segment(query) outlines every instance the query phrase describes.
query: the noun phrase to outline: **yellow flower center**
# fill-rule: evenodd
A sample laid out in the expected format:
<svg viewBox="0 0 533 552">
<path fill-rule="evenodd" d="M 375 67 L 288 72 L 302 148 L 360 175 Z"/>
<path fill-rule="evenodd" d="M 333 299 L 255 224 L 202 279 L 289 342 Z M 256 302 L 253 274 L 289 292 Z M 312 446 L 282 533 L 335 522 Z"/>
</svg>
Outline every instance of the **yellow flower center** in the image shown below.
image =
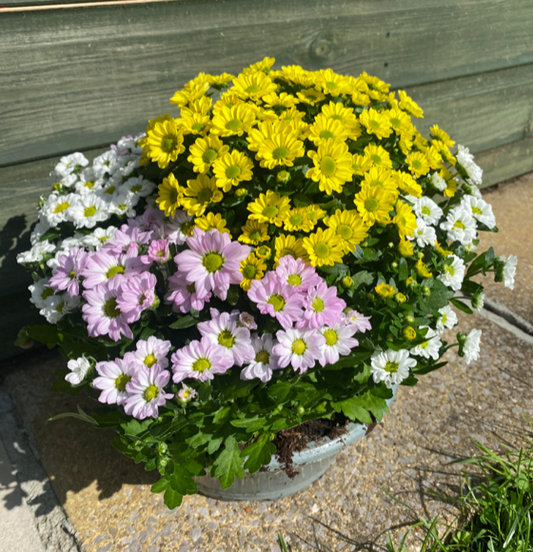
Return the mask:
<svg viewBox="0 0 533 552">
<path fill-rule="evenodd" d="M 279 208 L 277 206 L 273 205 L 269 205 L 264 209 L 262 214 L 267 218 L 272 219 L 278 216 L 279 212 Z"/>
<path fill-rule="evenodd" d="M 267 301 L 267 303 L 271 304 L 273 307 L 275 312 L 278 312 L 282 310 L 285 304 L 285 300 L 282 296 L 278 294 L 273 294 Z"/>
<path fill-rule="evenodd" d="M 262 235 L 261 231 L 259 230 L 253 230 L 250 234 L 250 239 L 253 241 L 258 241 L 261 239 Z"/>
<path fill-rule="evenodd" d="M 338 114 L 335 114 L 330 117 L 330 118 L 334 120 L 339 120 L 337 121 L 343 122 L 344 120 L 342 116 Z"/>
<path fill-rule="evenodd" d="M 96 207 L 95 206 L 91 206 L 84 209 L 84 216 L 88 218 L 92 217 L 97 211 Z"/>
<path fill-rule="evenodd" d="M 281 146 L 276 148 L 272 151 L 272 155 L 273 159 L 277 159 L 277 160 L 286 158 L 290 153 L 290 150 L 285 147 Z"/>
<path fill-rule="evenodd" d="M 429 216 L 431 214 L 430 210 L 427 206 L 423 206 L 421 210 L 422 214 Z"/>
<path fill-rule="evenodd" d="M 352 228 L 350 226 L 346 225 L 340 225 L 337 229 L 337 233 L 342 239 L 347 240 L 351 238 L 353 234 Z"/>
<path fill-rule="evenodd" d="M 126 391 L 126 384 L 131 381 L 131 376 L 124 374 L 120 374 L 115 380 L 115 388 L 122 392 Z"/>
<path fill-rule="evenodd" d="M 108 279 L 112 279 L 115 275 L 119 274 L 123 274 L 125 270 L 123 266 L 112 266 L 106 273 L 106 278 Z"/>
<path fill-rule="evenodd" d="M 322 159 L 321 168 L 322 172 L 327 176 L 332 176 L 336 171 L 336 163 L 335 161 L 332 157 L 326 156 Z"/>
<path fill-rule="evenodd" d="M 476 207 L 474 207 L 473 206 L 472 211 L 473 214 L 482 215 L 482 210 Z"/>
<path fill-rule="evenodd" d="M 319 137 L 326 140 L 335 138 L 335 136 L 330 130 L 324 129 L 319 133 Z"/>
<path fill-rule="evenodd" d="M 149 354 L 145 357 L 144 362 L 148 367 L 149 367 L 153 366 L 157 361 L 156 357 L 152 354 Z"/>
<path fill-rule="evenodd" d="M 143 394 L 143 397 L 146 402 L 149 402 L 158 396 L 159 390 L 157 386 L 152 384 L 145 389 L 145 390 Z"/>
<path fill-rule="evenodd" d="M 245 89 L 246 92 L 250 94 L 255 94 L 257 93 L 261 90 L 260 86 L 256 84 L 252 84 Z"/>
<path fill-rule="evenodd" d="M 294 226 L 300 226 L 303 222 L 303 218 L 301 215 L 297 214 L 290 216 L 290 223 Z"/>
<path fill-rule="evenodd" d="M 89 188 L 87 189 L 92 189 L 95 183 L 95 181 L 87 181 L 86 183 L 85 181 L 84 187 Z"/>
<path fill-rule="evenodd" d="M 318 297 L 313 301 L 312 305 L 312 309 L 313 308 L 315 312 L 321 312 L 324 310 L 325 306 L 325 305 L 322 299 Z"/>
<path fill-rule="evenodd" d="M 300 275 L 296 274 L 292 274 L 288 277 L 287 282 L 292 286 L 297 286 L 301 285 L 302 281 Z"/>
<path fill-rule="evenodd" d="M 378 200 L 376 198 L 370 197 L 365 199 L 364 204 L 366 210 L 372 212 L 376 211 L 378 210 L 380 205 Z"/>
<path fill-rule="evenodd" d="M 251 280 L 254 279 L 257 273 L 257 269 L 255 265 L 251 264 L 247 264 L 243 271 L 243 276 L 247 279 Z"/>
<path fill-rule="evenodd" d="M 376 130 L 380 128 L 380 124 L 379 122 L 375 120 L 371 120 L 370 123 L 369 123 L 372 128 Z"/>
<path fill-rule="evenodd" d="M 465 229 L 465 225 L 460 221 L 459 220 L 454 223 L 454 228 L 458 228 L 463 230 Z"/>
<path fill-rule="evenodd" d="M 326 345 L 328 346 L 332 346 L 338 341 L 338 337 L 336 332 L 332 329 L 328 329 L 323 334 L 326 339 Z"/>
<path fill-rule="evenodd" d="M 56 206 L 53 212 L 56 214 L 62 212 L 66 210 L 70 205 L 68 202 L 62 202 Z"/>
<path fill-rule="evenodd" d="M 401 126 L 401 122 L 400 119 L 396 118 L 392 117 L 394 118 L 390 118 L 391 127 L 392 126 L 395 128 L 397 128 Z"/>
<path fill-rule="evenodd" d="M 203 188 L 198 194 L 198 201 L 201 203 L 208 203 L 211 199 L 213 195 L 213 193 L 211 189 L 207 188 Z"/>
<path fill-rule="evenodd" d="M 209 273 L 214 273 L 220 269 L 224 261 L 223 257 L 219 253 L 211 252 L 203 256 L 203 265 Z"/>
<path fill-rule="evenodd" d="M 259 351 L 255 356 L 256 363 L 257 362 L 261 362 L 264 364 L 268 364 L 268 362 L 270 359 L 270 355 L 265 351 Z"/>
<path fill-rule="evenodd" d="M 299 355 L 303 355 L 303 354 L 306 350 L 307 347 L 305 342 L 302 339 L 298 338 L 293 343 L 291 349 L 292 353 Z"/>
<path fill-rule="evenodd" d="M 336 83 L 333 81 L 327 81 L 326 83 L 326 87 L 330 90 L 334 90 L 338 88 L 337 83 Z"/>
<path fill-rule="evenodd" d="M 202 161 L 205 163 L 209 164 L 216 160 L 218 156 L 218 152 L 212 148 L 208 148 L 202 155 Z"/>
<path fill-rule="evenodd" d="M 317 257 L 324 258 L 328 257 L 330 253 L 330 249 L 328 245 L 324 242 L 320 242 L 314 245 L 314 251 Z"/>
<path fill-rule="evenodd" d="M 394 362 L 387 362 L 386 366 L 385 364 L 384 370 L 390 373 L 394 373 L 398 371 L 399 365 L 398 363 Z"/>
<path fill-rule="evenodd" d="M 231 165 L 226 168 L 225 173 L 226 176 L 229 180 L 237 178 L 241 173 L 241 168 L 237 165 Z"/>
<path fill-rule="evenodd" d="M 225 128 L 230 131 L 235 132 L 239 130 L 243 123 L 238 119 L 232 119 L 226 123 Z"/>
<path fill-rule="evenodd" d="M 74 271 L 70 271 L 69 273 L 69 277 L 71 280 L 75 278 L 76 277 L 76 273 Z"/>
<path fill-rule="evenodd" d="M 195 371 L 200 372 L 200 373 L 210 368 L 212 366 L 211 365 L 210 361 L 204 358 L 200 358 L 195 361 L 192 366 L 192 370 Z"/>
<path fill-rule="evenodd" d="M 114 193 L 116 189 L 115 186 L 110 186 L 106 188 L 103 193 L 109 194 L 110 195 Z"/>
<path fill-rule="evenodd" d="M 416 159 L 412 161 L 412 165 L 414 169 L 419 170 L 421 169 L 422 165 L 421 161 L 417 159 Z"/>
<path fill-rule="evenodd" d="M 117 318 L 121 313 L 117 305 L 116 297 L 112 297 L 104 302 L 103 309 L 105 315 L 109 318 Z"/>
<path fill-rule="evenodd" d="M 454 276 L 455 272 L 455 268 L 454 270 L 453 266 L 448 265 L 444 267 L 446 272 L 452 276 Z"/>
<path fill-rule="evenodd" d="M 142 190 L 142 186 L 140 185 L 136 185 L 132 187 L 131 190 L 132 193 L 136 193 Z"/>
<path fill-rule="evenodd" d="M 234 336 L 232 335 L 230 331 L 226 330 L 225 330 L 220 333 L 220 334 L 218 338 L 218 343 L 223 346 L 227 348 L 229 348 L 233 347 L 235 340 Z"/>
<path fill-rule="evenodd" d="M 204 124 L 200 123 L 201 122 L 197 122 L 193 124 L 191 128 L 193 131 L 200 132 L 204 129 Z"/>
<path fill-rule="evenodd" d="M 179 195 L 178 194 L 178 190 L 174 187 L 170 189 L 169 194 L 169 202 L 170 204 L 174 204 L 178 202 Z"/>
<path fill-rule="evenodd" d="M 177 143 L 177 137 L 173 135 L 169 135 L 169 136 L 164 137 L 161 142 L 161 149 L 166 153 L 171 153 L 175 150 Z"/>
<path fill-rule="evenodd" d="M 371 155 L 371 159 L 374 164 L 381 164 L 382 162 L 382 160 L 380 156 L 376 154 L 372 154 L 374 155 Z"/>
</svg>

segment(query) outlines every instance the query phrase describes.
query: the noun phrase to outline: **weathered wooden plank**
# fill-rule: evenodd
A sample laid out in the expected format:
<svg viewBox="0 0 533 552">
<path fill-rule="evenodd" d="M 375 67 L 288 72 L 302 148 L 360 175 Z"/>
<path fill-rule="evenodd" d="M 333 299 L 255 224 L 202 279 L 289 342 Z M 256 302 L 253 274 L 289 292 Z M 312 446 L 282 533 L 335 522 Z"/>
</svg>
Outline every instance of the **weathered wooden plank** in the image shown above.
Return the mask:
<svg viewBox="0 0 533 552">
<path fill-rule="evenodd" d="M 196 0 L 3 0 L 2 7 L 0 7 L 0 13 L 22 8 L 28 11 L 35 9 L 39 10 L 64 8 L 77 7 L 91 7 L 100 6 L 103 4 L 112 5 L 116 5 L 140 3 L 148 3 L 174 1 L 188 2 Z"/>
<path fill-rule="evenodd" d="M 208 0 L 203 2 L 164 2 L 141 5 L 107 6 L 4 14 L 0 21 L 0 48 L 2 59 L 0 111 L 3 130 L 0 136 L 0 165 L 48 156 L 67 149 L 85 149 L 113 140 L 117 134 L 134 131 L 143 127 L 147 118 L 169 110 L 168 99 L 175 90 L 201 70 L 208 72 L 236 71 L 268 54 L 278 58 L 278 65 L 296 63 L 310 69 L 331 67 L 342 73 L 357 74 L 363 70 L 378 75 L 398 88 L 533 62 L 533 35 L 525 21 L 533 21 L 533 3 L 528 0 L 404 0 L 359 1 L 355 2 L 307 0 L 233 0 L 223 1 Z"/>
</svg>

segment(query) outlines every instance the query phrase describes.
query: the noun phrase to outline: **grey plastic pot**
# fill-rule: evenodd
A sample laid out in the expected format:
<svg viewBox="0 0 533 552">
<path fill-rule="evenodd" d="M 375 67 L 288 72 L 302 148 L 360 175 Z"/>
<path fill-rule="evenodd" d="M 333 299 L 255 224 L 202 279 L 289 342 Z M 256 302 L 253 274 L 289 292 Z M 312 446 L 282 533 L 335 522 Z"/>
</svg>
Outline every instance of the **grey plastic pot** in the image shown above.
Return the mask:
<svg viewBox="0 0 533 552">
<path fill-rule="evenodd" d="M 280 464 L 274 454 L 266 470 L 251 474 L 247 472 L 243 479 L 236 478 L 232 486 L 226 490 L 221 487 L 217 478 L 213 478 L 208 475 L 195 478 L 199 493 L 209 497 L 227 501 L 246 500 L 274 500 L 291 495 L 307 487 L 324 474 L 327 469 L 334 463 L 338 455 L 342 450 L 365 436 L 369 429 L 366 424 L 356 423 L 348 423 L 347 428 L 348 432 L 334 439 L 325 438 L 308 444 L 307 449 L 293 454 L 293 463 L 297 473 L 294 478 L 290 478 L 283 469 L 284 465 Z M 389 407 L 392 402 L 396 393 L 397 387 L 393 385 L 393 397 L 386 401 Z"/>
</svg>

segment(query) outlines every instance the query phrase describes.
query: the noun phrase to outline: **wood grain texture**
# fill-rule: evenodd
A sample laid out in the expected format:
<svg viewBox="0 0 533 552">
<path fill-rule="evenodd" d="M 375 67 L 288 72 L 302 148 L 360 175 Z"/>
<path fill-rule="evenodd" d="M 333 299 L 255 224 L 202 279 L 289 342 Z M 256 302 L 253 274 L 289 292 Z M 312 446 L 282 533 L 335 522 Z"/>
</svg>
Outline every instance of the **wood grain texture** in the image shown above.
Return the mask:
<svg viewBox="0 0 533 552">
<path fill-rule="evenodd" d="M 357 74 L 363 70 L 379 76 L 398 88 L 481 73 L 533 62 L 533 35 L 526 21 L 533 21 L 533 3 L 528 0 L 389 0 L 356 2 L 305 0 L 231 0 L 223 1 L 207 0 L 194 2 L 168 2 L 14 13 L 4 13 L 0 19 L 0 49 L 2 56 L 0 114 L 3 131 L 0 136 L 0 166 L 53 155 L 58 152 L 85 149 L 114 140 L 117 135 L 143 130 L 147 118 L 172 110 L 167 101 L 173 92 L 201 70 L 208 72 L 237 71 L 269 54 L 277 58 L 277 65 L 296 63 L 313 70 L 330 66 L 340 73 Z"/>
</svg>

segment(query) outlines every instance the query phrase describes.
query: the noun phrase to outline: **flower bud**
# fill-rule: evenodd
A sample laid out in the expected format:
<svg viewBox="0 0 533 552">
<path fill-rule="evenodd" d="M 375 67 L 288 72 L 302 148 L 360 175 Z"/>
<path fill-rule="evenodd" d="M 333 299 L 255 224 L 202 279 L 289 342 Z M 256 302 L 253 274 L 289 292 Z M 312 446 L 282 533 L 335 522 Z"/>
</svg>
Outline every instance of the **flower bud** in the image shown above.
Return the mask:
<svg viewBox="0 0 533 552">
<path fill-rule="evenodd" d="M 407 299 L 405 295 L 403 293 L 399 292 L 394 296 L 395 300 L 399 303 L 405 303 Z"/>
<path fill-rule="evenodd" d="M 158 443 L 156 449 L 158 455 L 161 456 L 165 455 L 168 451 L 168 446 L 166 443 L 162 442 L 160 443 Z"/>
<path fill-rule="evenodd" d="M 391 263 L 392 268 L 396 268 L 394 269 L 398 268 L 398 263 L 395 261 Z"/>
<path fill-rule="evenodd" d="M 238 197 L 244 197 L 246 194 L 247 196 L 248 191 L 246 188 L 239 188 L 235 191 L 235 195 Z"/>
<path fill-rule="evenodd" d="M 415 339 L 416 337 L 416 331 L 413 327 L 409 326 L 407 326 L 403 331 L 403 335 L 407 340 L 411 341 Z"/>
<path fill-rule="evenodd" d="M 422 292 L 423 296 L 428 297 L 431 295 L 431 291 L 429 287 L 427 286 L 423 286 L 422 288 Z"/>
<path fill-rule="evenodd" d="M 473 309 L 479 311 L 483 308 L 485 299 L 485 295 L 482 289 L 478 289 L 474 294 L 472 297 L 471 301 Z"/>
<path fill-rule="evenodd" d="M 346 276 L 342 279 L 342 283 L 344 287 L 349 288 L 353 286 L 353 280 L 350 276 Z"/>
<path fill-rule="evenodd" d="M 290 181 L 291 177 L 289 172 L 284 170 L 283 170 L 278 173 L 276 178 L 278 182 L 284 183 L 288 183 Z"/>
<path fill-rule="evenodd" d="M 297 409 L 297 413 L 299 416 L 303 416 L 305 413 L 305 408 L 302 406 L 298 406 Z"/>
<path fill-rule="evenodd" d="M 405 319 L 408 324 L 414 324 L 415 320 L 414 316 L 410 314 L 406 316 Z"/>
</svg>

